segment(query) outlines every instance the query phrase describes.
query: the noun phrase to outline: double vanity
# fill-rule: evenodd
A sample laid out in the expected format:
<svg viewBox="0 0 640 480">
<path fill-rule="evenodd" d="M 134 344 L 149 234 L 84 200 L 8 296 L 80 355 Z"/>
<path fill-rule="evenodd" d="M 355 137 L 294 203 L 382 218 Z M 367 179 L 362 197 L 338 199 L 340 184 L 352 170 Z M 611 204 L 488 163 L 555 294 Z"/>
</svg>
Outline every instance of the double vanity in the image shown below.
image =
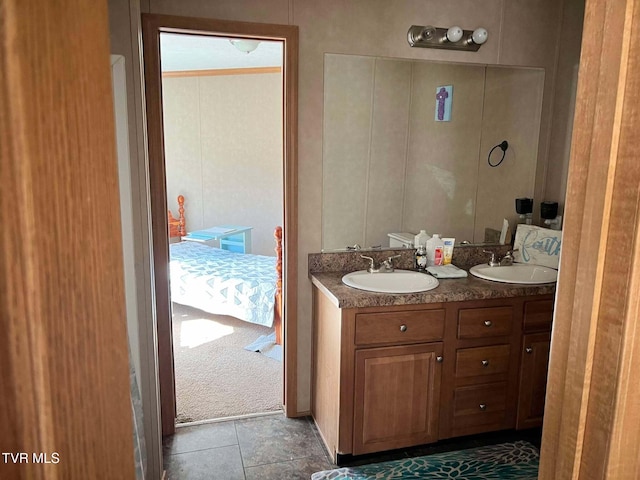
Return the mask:
<svg viewBox="0 0 640 480">
<path fill-rule="evenodd" d="M 402 294 L 366 291 L 345 285 L 342 280 L 344 274 L 366 265 L 355 252 L 310 255 L 310 275 L 313 286 L 314 318 L 314 364 L 312 413 L 325 444 L 338 463 L 341 456 L 358 455 L 430 443 L 444 439 L 499 430 L 532 428 L 542 424 L 555 284 L 500 283 L 471 276 L 455 279 L 440 279 L 438 287 L 427 291 Z M 458 253 L 457 265 L 467 270 L 478 262 L 473 257 L 473 246 L 462 252 Z M 411 269 L 411 251 L 379 252 L 380 256 L 399 254 L 397 268 Z"/>
</svg>

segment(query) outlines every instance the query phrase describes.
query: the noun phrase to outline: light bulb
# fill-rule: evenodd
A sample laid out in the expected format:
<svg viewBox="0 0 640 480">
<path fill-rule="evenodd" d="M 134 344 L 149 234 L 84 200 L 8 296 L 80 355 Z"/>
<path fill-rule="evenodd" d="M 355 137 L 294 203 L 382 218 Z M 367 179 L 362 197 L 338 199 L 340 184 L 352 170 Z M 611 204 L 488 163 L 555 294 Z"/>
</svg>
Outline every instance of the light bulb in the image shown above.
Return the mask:
<svg viewBox="0 0 640 480">
<path fill-rule="evenodd" d="M 488 36 L 488 33 L 486 29 L 482 28 L 478 28 L 473 31 L 471 38 L 473 42 L 474 43 L 480 45 L 484 44 L 487 40 Z"/>
<path fill-rule="evenodd" d="M 446 39 L 451 42 L 454 43 L 460 41 L 463 35 L 463 31 L 461 27 L 457 26 L 452 26 L 447 30 Z"/>
</svg>

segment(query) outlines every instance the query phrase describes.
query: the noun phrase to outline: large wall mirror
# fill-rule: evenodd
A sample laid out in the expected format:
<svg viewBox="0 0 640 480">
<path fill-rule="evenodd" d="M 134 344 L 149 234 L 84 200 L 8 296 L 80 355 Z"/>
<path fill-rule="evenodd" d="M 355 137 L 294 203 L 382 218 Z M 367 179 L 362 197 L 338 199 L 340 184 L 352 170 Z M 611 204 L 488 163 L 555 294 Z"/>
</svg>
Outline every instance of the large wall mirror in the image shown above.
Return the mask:
<svg viewBox="0 0 640 480">
<path fill-rule="evenodd" d="M 535 182 L 544 78 L 544 69 L 471 65 L 332 54 L 326 54 L 324 66 L 323 185 L 322 246 L 324 251 L 344 249 L 357 243 L 363 247 L 389 245 L 388 233 L 425 231 L 456 238 L 456 242 L 484 242 L 487 229 L 500 230 L 505 217 L 513 226 L 517 220 L 514 198 L 533 197 Z M 510 144 L 504 159 L 497 167 L 491 167 L 487 161 L 490 150 L 505 139 Z M 491 156 L 492 164 L 499 163 L 503 151 L 496 147 Z M 436 98 L 444 86 L 447 93 Z"/>
</svg>

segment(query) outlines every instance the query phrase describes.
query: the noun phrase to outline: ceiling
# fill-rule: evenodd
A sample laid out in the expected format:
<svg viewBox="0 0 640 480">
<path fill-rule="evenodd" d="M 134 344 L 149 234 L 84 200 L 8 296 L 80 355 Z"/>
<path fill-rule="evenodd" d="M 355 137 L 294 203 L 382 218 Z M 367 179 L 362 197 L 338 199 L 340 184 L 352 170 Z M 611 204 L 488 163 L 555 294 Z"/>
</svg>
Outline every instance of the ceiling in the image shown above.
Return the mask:
<svg viewBox="0 0 640 480">
<path fill-rule="evenodd" d="M 172 71 L 219 69 L 282 66 L 283 62 L 283 46 L 281 41 L 262 41 L 253 52 L 245 53 L 238 50 L 229 42 L 230 37 L 221 37 L 204 35 L 161 33 L 160 38 L 162 72 Z"/>
</svg>

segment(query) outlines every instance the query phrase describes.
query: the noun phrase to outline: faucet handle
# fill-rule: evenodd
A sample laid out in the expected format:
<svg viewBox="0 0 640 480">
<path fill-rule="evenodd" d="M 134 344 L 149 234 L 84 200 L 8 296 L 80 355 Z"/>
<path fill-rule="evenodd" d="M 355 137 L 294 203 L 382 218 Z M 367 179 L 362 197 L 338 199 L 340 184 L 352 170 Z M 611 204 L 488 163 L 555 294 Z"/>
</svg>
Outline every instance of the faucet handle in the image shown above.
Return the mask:
<svg viewBox="0 0 640 480">
<path fill-rule="evenodd" d="M 496 253 L 493 251 L 486 250 L 482 250 L 482 252 L 487 254 L 491 255 L 491 259 L 494 260 L 495 260 Z"/>
<path fill-rule="evenodd" d="M 496 254 L 494 251 L 484 250 L 483 249 L 483 253 L 485 253 L 491 255 L 491 256 L 488 263 L 489 266 L 494 266 L 499 265 L 499 263 L 496 258 Z"/>
<path fill-rule="evenodd" d="M 399 253 L 398 255 L 394 255 L 387 258 L 387 260 L 383 261 L 382 264 L 387 272 L 393 272 L 394 270 L 394 265 L 393 260 L 402 256 Z"/>
<path fill-rule="evenodd" d="M 378 269 L 376 266 L 375 261 L 372 257 L 364 255 L 361 254 L 360 257 L 366 259 L 370 261 L 370 265 L 368 269 L 369 272 L 373 272 L 373 271 Z"/>
</svg>

